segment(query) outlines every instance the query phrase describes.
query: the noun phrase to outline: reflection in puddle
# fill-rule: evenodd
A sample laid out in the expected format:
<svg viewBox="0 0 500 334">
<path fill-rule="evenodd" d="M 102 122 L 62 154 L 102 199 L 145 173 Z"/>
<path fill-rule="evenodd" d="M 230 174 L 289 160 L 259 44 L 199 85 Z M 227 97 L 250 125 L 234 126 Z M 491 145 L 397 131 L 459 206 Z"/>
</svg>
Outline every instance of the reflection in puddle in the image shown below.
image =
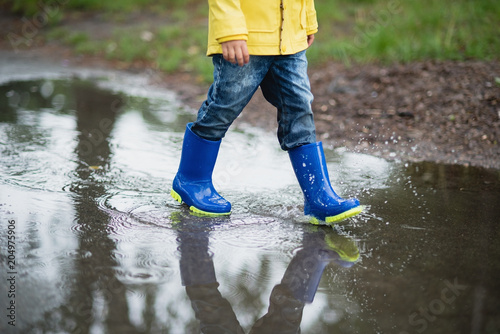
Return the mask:
<svg viewBox="0 0 500 334">
<path fill-rule="evenodd" d="M 500 177 L 497 171 L 424 163 L 414 164 L 392 163 L 373 157 L 324 147 L 333 182 L 341 193 L 354 194 L 369 210 L 338 227 L 310 226 L 302 213 L 302 196 L 286 154 L 280 150 L 274 135 L 254 128 L 233 129 L 223 142 L 214 175 L 215 186 L 233 205 L 233 215 L 222 218 L 202 218 L 193 216 L 169 196 L 171 182 L 177 170 L 184 127 L 195 116 L 168 99 L 172 97 L 135 91 L 122 82 L 56 78 L 2 83 L 0 87 L 0 215 L 1 259 L 7 257 L 7 220 L 16 221 L 17 290 L 16 327 L 20 332 L 149 333 L 189 333 L 203 331 L 235 333 L 275 333 L 286 332 L 321 333 L 414 333 L 487 332 L 499 331 L 499 263 Z M 7 291 L 7 272 L 0 272 L 0 290 Z M 3 319 L 0 325 L 1 333 L 12 329 Z"/>
<path fill-rule="evenodd" d="M 313 301 L 316 292 L 325 267 L 330 263 L 335 263 L 343 267 L 350 267 L 359 259 L 359 251 L 352 239 L 337 234 L 329 227 L 308 226 L 304 230 L 301 248 L 294 255 L 284 273 L 280 283 L 274 286 L 269 297 L 269 305 L 266 314 L 259 318 L 252 326 L 250 333 L 299 333 L 305 304 Z M 196 316 L 200 323 L 200 332 L 205 333 L 244 333 L 230 302 L 222 296 L 218 289 L 219 285 L 217 281 L 213 258 L 213 254 L 209 249 L 210 219 L 203 219 L 195 220 L 187 214 L 177 214 L 174 220 L 180 254 L 180 275 Z M 245 291 L 245 295 L 251 295 L 251 291 Z M 243 284 L 239 289 L 247 290 Z"/>
</svg>

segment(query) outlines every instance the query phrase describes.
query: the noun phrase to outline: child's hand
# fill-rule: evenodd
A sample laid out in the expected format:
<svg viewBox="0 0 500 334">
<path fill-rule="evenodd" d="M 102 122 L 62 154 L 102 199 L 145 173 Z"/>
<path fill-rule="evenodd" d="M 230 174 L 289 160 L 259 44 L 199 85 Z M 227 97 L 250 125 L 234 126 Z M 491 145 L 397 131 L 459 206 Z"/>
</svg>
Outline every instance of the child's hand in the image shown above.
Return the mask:
<svg viewBox="0 0 500 334">
<path fill-rule="evenodd" d="M 246 65 L 249 61 L 249 53 L 247 48 L 247 44 L 245 40 L 234 40 L 221 43 L 223 54 L 223 58 L 228 61 L 234 64 L 236 63 L 240 66 Z"/>
<path fill-rule="evenodd" d="M 307 38 L 308 47 L 310 47 L 311 46 L 313 42 L 315 37 L 313 33 L 312 35 L 308 35 Z"/>
</svg>

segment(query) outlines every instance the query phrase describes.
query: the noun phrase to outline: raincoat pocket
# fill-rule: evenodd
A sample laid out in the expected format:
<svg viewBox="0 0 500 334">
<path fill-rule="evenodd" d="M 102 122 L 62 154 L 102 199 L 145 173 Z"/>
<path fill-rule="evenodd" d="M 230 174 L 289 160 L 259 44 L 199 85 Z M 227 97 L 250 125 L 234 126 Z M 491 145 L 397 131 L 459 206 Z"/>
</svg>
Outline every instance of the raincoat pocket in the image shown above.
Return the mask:
<svg viewBox="0 0 500 334">
<path fill-rule="evenodd" d="M 281 12 L 279 2 L 275 1 L 270 1 L 264 6 L 259 6 L 255 5 L 252 1 L 242 1 L 241 4 L 242 11 L 245 13 L 246 21 L 247 28 L 249 32 L 273 32 L 277 31 L 280 27 Z"/>
</svg>

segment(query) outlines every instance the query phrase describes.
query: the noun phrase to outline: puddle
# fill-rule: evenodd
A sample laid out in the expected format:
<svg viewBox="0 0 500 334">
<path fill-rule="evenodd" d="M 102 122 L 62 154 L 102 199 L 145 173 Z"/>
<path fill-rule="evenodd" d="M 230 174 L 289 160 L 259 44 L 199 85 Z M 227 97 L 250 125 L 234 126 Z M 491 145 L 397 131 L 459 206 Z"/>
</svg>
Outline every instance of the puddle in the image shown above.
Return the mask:
<svg viewBox="0 0 500 334">
<path fill-rule="evenodd" d="M 368 208 L 364 213 L 337 227 L 313 227 L 302 214 L 302 198 L 286 153 L 282 152 L 273 134 L 243 125 L 231 129 L 223 143 L 213 178 L 217 188 L 233 205 L 233 215 L 223 218 L 202 218 L 193 216 L 169 196 L 171 182 L 177 169 L 185 124 L 195 118 L 193 112 L 178 105 L 171 94 L 137 85 L 135 79 L 121 80 L 108 76 L 76 75 L 11 76 L 0 81 L 0 251 L 1 265 L 0 284 L 2 317 L 0 331 L 26 333 L 54 332 L 69 333 L 194 333 L 204 331 L 235 333 L 295 333 L 300 325 L 302 333 L 496 333 L 500 330 L 499 235 L 500 175 L 498 171 L 426 163 L 404 164 L 326 147 L 326 155 L 333 182 L 339 193 L 356 195 Z M 15 249 L 8 246 L 8 236 L 15 236 Z"/>
</svg>

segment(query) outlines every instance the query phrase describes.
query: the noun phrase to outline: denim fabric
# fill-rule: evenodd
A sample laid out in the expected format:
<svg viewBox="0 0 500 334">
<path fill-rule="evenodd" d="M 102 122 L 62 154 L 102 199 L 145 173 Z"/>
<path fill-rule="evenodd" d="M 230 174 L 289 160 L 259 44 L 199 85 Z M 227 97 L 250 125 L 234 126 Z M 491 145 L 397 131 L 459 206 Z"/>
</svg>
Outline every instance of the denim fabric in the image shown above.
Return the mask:
<svg viewBox="0 0 500 334">
<path fill-rule="evenodd" d="M 293 55 L 271 56 L 250 56 L 250 62 L 242 67 L 227 61 L 219 54 L 213 56 L 214 72 L 214 81 L 208 90 L 207 98 L 199 109 L 197 119 L 191 128 L 194 133 L 203 138 L 216 141 L 223 138 L 229 127 L 248 103 L 253 95 L 260 86 L 267 101 L 277 108 L 278 129 L 277 134 L 280 145 L 283 150 L 288 150 L 300 146 L 316 142 L 315 128 L 311 106 L 313 98 L 307 73 L 307 59 L 304 51 Z"/>
</svg>

